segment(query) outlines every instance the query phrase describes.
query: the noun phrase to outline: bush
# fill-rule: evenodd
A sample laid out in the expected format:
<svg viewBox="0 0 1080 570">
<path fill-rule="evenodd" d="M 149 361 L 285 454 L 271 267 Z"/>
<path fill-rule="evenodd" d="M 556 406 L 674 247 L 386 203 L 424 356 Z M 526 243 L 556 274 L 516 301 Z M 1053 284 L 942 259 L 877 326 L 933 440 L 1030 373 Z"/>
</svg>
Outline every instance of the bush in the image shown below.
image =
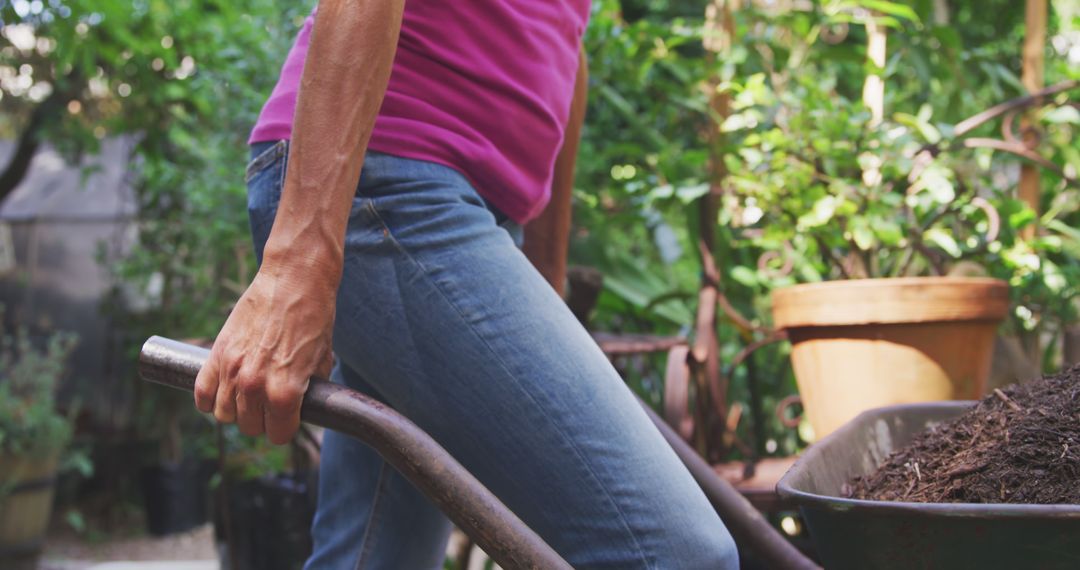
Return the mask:
<svg viewBox="0 0 1080 570">
<path fill-rule="evenodd" d="M 49 336 L 43 349 L 36 348 L 24 328 L 11 335 L 0 328 L 0 420 L 0 453 L 19 455 L 50 454 L 67 445 L 71 436 L 71 423 L 69 417 L 59 412 L 55 405 L 55 393 L 65 370 L 65 362 L 76 343 L 75 335 L 67 333 L 57 333 Z"/>
</svg>

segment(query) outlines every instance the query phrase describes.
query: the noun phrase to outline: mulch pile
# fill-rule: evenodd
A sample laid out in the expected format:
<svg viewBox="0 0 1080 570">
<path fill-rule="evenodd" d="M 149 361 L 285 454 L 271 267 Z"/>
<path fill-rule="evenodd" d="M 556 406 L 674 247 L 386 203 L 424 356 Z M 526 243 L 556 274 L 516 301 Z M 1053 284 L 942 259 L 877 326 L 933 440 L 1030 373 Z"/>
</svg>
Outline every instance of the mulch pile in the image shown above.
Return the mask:
<svg viewBox="0 0 1080 570">
<path fill-rule="evenodd" d="M 1080 369 L 1080 365 L 1068 371 L 1033 382 L 995 390 L 967 413 L 953 420 L 940 424 L 918 436 L 906 447 L 890 455 L 874 473 L 853 479 L 843 490 L 847 496 L 859 499 L 914 502 L 963 503 L 1080 504 Z"/>
</svg>

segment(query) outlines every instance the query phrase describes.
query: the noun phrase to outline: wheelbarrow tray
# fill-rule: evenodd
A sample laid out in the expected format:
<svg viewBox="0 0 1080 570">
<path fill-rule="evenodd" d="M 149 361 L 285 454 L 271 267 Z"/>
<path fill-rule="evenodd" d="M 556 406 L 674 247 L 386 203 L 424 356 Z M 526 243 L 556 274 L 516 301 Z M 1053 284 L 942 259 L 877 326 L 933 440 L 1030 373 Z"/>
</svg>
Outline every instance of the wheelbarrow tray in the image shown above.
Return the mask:
<svg viewBox="0 0 1080 570">
<path fill-rule="evenodd" d="M 970 409 L 974 402 L 936 402 L 892 406 L 866 411 L 808 449 L 778 483 L 777 494 L 798 504 L 826 569 L 1001 568 L 1080 568 L 1080 505 L 1050 505 L 919 503 L 857 500 L 842 497 L 841 486 L 855 476 L 865 475 L 876 469 L 891 452 L 908 444 L 916 435 L 934 425 L 956 417 Z"/>
</svg>

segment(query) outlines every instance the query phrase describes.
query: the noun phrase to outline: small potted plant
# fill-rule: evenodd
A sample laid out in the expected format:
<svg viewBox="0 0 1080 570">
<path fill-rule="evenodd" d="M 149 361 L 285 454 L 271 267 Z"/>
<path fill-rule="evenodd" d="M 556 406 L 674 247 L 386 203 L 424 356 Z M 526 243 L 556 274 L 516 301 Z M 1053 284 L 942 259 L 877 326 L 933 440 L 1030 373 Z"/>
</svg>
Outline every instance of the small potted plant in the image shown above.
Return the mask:
<svg viewBox="0 0 1080 570">
<path fill-rule="evenodd" d="M 212 431 L 203 418 L 192 406 L 190 396 L 153 385 L 142 396 L 138 433 L 152 442 L 155 453 L 143 459 L 139 474 L 146 531 L 155 536 L 167 536 L 185 532 L 209 522 L 209 483 L 214 471 Z"/>
<path fill-rule="evenodd" d="M 1016 163 L 998 160 L 988 139 L 966 139 L 976 126 L 934 123 L 929 105 L 915 113 L 873 119 L 865 106 L 839 95 L 834 78 L 823 72 L 796 75 L 784 91 L 772 91 L 751 77 L 736 98 L 731 128 L 741 139 L 738 155 L 727 162 L 733 192 L 727 197 L 729 216 L 763 253 L 756 268 L 740 267 L 730 275 L 744 284 L 769 290 L 775 327 L 784 330 L 792 344 L 792 363 L 813 436 L 819 438 L 866 409 L 887 404 L 947 399 L 976 399 L 985 393 L 999 324 L 1009 316 L 1012 332 L 1036 331 L 1045 306 L 1065 318 L 1077 296 L 1075 252 L 1080 251 L 1080 232 L 1074 231 L 1077 184 L 1067 165 L 1072 153 L 1048 148 L 1047 176 L 1058 174 L 1043 202 L 1049 205 L 1041 216 L 1015 197 L 1010 175 Z M 1067 149 L 1073 140 L 1068 127 L 1076 112 L 1055 117 L 1043 109 L 1034 114 L 1057 124 L 1046 139 Z M 1017 110 L 1033 101 L 1018 99 L 998 107 Z"/>
<path fill-rule="evenodd" d="M 243 436 L 235 426 L 219 426 L 220 471 L 215 480 L 214 526 L 222 568 L 230 570 L 292 570 L 301 568 L 311 552 L 312 545 L 310 531 L 315 511 L 319 449 L 319 440 L 310 427 L 303 425 L 289 446 L 273 446 L 264 437 L 254 438 Z"/>
<path fill-rule="evenodd" d="M 58 465 L 72 434 L 70 418 L 56 410 L 55 393 L 65 370 L 65 363 L 75 343 L 74 335 L 59 333 L 47 337 L 44 348 L 38 348 L 24 329 L 13 335 L 7 334 L 0 324 L 0 568 L 35 568 L 50 518 Z"/>
<path fill-rule="evenodd" d="M 740 159 L 730 161 L 737 202 L 755 244 L 765 251 L 758 272 L 745 279 L 768 283 L 776 328 L 785 330 L 792 345 L 792 361 L 807 415 L 816 437 L 823 436 L 866 408 L 901 402 L 977 398 L 985 392 L 996 330 L 1011 308 L 1007 282 L 987 277 L 987 268 L 964 260 L 980 259 L 997 248 L 1001 222 L 986 180 L 991 175 L 988 163 L 981 166 L 970 156 L 935 155 L 927 150 L 944 141 L 940 126 L 931 123 L 929 107 L 914 115 L 898 114 L 875 123 L 863 106 L 838 96 L 828 78 L 804 76 L 785 93 L 761 95 L 776 111 L 769 126 L 745 137 Z"/>
</svg>

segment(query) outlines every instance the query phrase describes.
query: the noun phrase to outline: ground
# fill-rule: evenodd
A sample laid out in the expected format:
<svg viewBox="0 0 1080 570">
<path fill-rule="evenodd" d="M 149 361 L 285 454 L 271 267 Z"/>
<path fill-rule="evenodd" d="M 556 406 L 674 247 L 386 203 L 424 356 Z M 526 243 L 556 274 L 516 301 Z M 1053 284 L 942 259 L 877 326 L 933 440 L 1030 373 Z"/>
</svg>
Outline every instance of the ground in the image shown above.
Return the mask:
<svg viewBox="0 0 1080 570">
<path fill-rule="evenodd" d="M 160 538 L 138 533 L 122 536 L 116 534 L 96 537 L 89 533 L 79 534 L 62 525 L 54 525 L 49 534 L 40 570 L 219 570 L 212 526 L 208 524 L 186 533 Z M 469 565 L 469 570 L 482 570 L 486 559 L 482 552 L 475 549 Z M 448 555 L 453 556 L 459 549 L 464 536 L 456 530 L 448 546 Z"/>
<path fill-rule="evenodd" d="M 96 538 L 77 534 L 65 528 L 53 528 L 48 538 L 41 566 L 41 570 L 132 570 L 136 569 L 157 570 L 217 570 L 218 566 L 214 544 L 212 527 L 208 524 L 186 533 L 159 538 L 143 534 L 123 537 Z"/>
</svg>

